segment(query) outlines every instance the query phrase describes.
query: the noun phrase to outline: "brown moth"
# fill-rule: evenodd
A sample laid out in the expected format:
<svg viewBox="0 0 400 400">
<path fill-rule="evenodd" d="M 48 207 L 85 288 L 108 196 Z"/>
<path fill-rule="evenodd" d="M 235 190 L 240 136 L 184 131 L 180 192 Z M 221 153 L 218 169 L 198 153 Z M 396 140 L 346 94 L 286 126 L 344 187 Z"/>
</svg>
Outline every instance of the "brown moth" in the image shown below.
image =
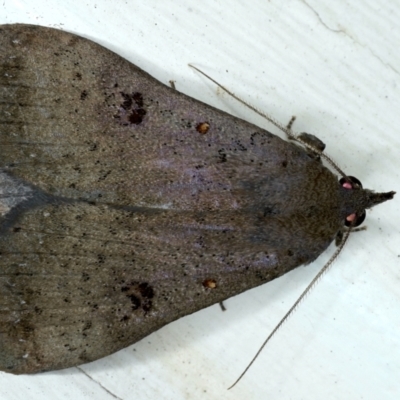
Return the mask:
<svg viewBox="0 0 400 400">
<path fill-rule="evenodd" d="M 345 175 L 339 183 L 337 176 L 324 166 L 316 154 L 293 142 L 285 141 L 267 131 L 173 90 L 114 53 L 84 38 L 54 29 L 25 25 L 2 25 L 0 32 L 0 370 L 18 374 L 66 368 L 98 359 L 127 346 L 174 320 L 276 278 L 297 267 L 315 260 L 343 230 L 345 222 L 363 218 L 366 209 L 393 197 L 394 192 L 379 194 L 362 188 L 358 181 Z M 303 135 L 303 140 L 322 149 L 322 144 L 312 135 Z"/>
</svg>

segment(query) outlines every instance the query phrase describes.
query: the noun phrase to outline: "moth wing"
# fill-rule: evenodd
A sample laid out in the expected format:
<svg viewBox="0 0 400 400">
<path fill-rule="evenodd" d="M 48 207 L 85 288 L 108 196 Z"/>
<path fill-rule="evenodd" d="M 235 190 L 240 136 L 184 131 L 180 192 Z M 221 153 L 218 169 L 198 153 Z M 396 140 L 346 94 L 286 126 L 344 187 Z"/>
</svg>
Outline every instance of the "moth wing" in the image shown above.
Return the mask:
<svg viewBox="0 0 400 400">
<path fill-rule="evenodd" d="M 319 232 L 314 226 L 326 211 L 318 209 L 320 201 L 331 196 L 323 189 L 315 190 L 314 176 L 325 176 L 330 185 L 337 184 L 333 175 L 299 148 L 261 129 L 172 90 L 117 55 L 90 41 L 71 34 L 46 28 L 14 25 L 0 27 L 0 121 L 0 188 L 1 192 L 0 269 L 0 368 L 15 374 L 68 367 L 97 359 L 129 345 L 171 321 L 270 280 L 299 265 L 313 260 L 331 241 L 338 224 L 333 216 L 331 230 Z M 310 210 L 310 190 L 315 200 Z M 293 226 L 299 231 L 293 242 Z M 336 199 L 330 199 L 334 210 Z"/>
</svg>

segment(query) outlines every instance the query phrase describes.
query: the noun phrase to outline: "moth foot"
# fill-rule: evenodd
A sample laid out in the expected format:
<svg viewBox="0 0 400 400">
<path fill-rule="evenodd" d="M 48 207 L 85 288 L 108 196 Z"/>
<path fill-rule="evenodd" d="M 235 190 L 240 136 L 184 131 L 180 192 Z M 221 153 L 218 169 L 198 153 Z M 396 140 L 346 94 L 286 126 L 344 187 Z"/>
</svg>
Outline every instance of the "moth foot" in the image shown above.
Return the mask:
<svg viewBox="0 0 400 400">
<path fill-rule="evenodd" d="M 174 80 L 170 80 L 169 83 L 172 89 L 176 90 L 175 81 Z"/>
<path fill-rule="evenodd" d="M 344 227 L 337 233 L 335 240 L 335 244 L 338 248 L 342 242 L 344 234 L 350 228 Z M 367 227 L 365 226 L 361 227 L 352 229 L 352 232 L 358 232 L 367 230 Z"/>
<path fill-rule="evenodd" d="M 296 116 L 292 116 L 289 122 L 286 127 L 287 129 L 287 130 L 291 131 L 292 126 L 296 119 Z"/>
</svg>

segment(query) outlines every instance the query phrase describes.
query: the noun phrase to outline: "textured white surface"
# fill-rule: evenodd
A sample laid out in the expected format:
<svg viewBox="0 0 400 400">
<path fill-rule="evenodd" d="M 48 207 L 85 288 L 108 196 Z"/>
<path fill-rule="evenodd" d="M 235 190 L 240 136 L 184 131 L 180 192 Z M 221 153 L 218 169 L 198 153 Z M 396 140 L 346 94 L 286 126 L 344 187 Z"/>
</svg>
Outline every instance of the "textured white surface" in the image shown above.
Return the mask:
<svg viewBox="0 0 400 400">
<path fill-rule="evenodd" d="M 276 132 L 270 125 L 236 103 L 188 67 L 187 63 L 193 63 L 251 103 L 285 124 L 294 113 L 298 118 L 293 129 L 317 134 L 327 145 L 327 151 L 346 172 L 359 178 L 364 186 L 379 191 L 397 190 L 399 186 L 400 150 L 399 127 L 400 1 L 357 2 L 304 0 L 235 2 L 226 0 L 180 1 L 43 1 L 3 0 L 0 4 L 0 23 L 28 23 L 56 27 L 85 36 L 112 49 L 165 83 L 173 79 L 180 91 Z M 0 372 L 0 399 L 8 399 L 215 399 L 400 399 L 400 291 L 399 202 L 398 197 L 367 214 L 368 231 L 354 234 L 334 266 L 267 348 L 237 387 L 230 391 L 225 390 L 238 376 L 271 330 L 333 252 L 333 247 L 310 266 L 300 268 L 275 281 L 226 301 L 227 311 L 223 314 L 218 305 L 179 320 L 119 353 L 82 367 L 31 376 L 14 376 Z"/>
</svg>

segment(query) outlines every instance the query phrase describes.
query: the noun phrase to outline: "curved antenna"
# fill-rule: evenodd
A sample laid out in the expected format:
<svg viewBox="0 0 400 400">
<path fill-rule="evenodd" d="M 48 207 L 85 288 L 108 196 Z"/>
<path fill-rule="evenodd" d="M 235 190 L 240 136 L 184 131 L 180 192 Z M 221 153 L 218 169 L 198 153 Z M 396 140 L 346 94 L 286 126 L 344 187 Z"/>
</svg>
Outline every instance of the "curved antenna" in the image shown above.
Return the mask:
<svg viewBox="0 0 400 400">
<path fill-rule="evenodd" d="M 267 344 L 276 333 L 293 313 L 299 305 L 304 299 L 307 294 L 311 291 L 316 284 L 328 270 L 334 261 L 338 256 L 347 241 L 351 231 L 351 226 L 346 232 L 343 238 L 341 245 L 337 248 L 335 252 L 329 260 L 324 266 L 318 273 L 311 282 L 302 293 L 296 301 L 283 317 L 260 347 L 256 354 L 238 378 L 228 389 L 229 390 L 235 386 L 242 378 L 249 369 L 253 364 Z"/>
</svg>

